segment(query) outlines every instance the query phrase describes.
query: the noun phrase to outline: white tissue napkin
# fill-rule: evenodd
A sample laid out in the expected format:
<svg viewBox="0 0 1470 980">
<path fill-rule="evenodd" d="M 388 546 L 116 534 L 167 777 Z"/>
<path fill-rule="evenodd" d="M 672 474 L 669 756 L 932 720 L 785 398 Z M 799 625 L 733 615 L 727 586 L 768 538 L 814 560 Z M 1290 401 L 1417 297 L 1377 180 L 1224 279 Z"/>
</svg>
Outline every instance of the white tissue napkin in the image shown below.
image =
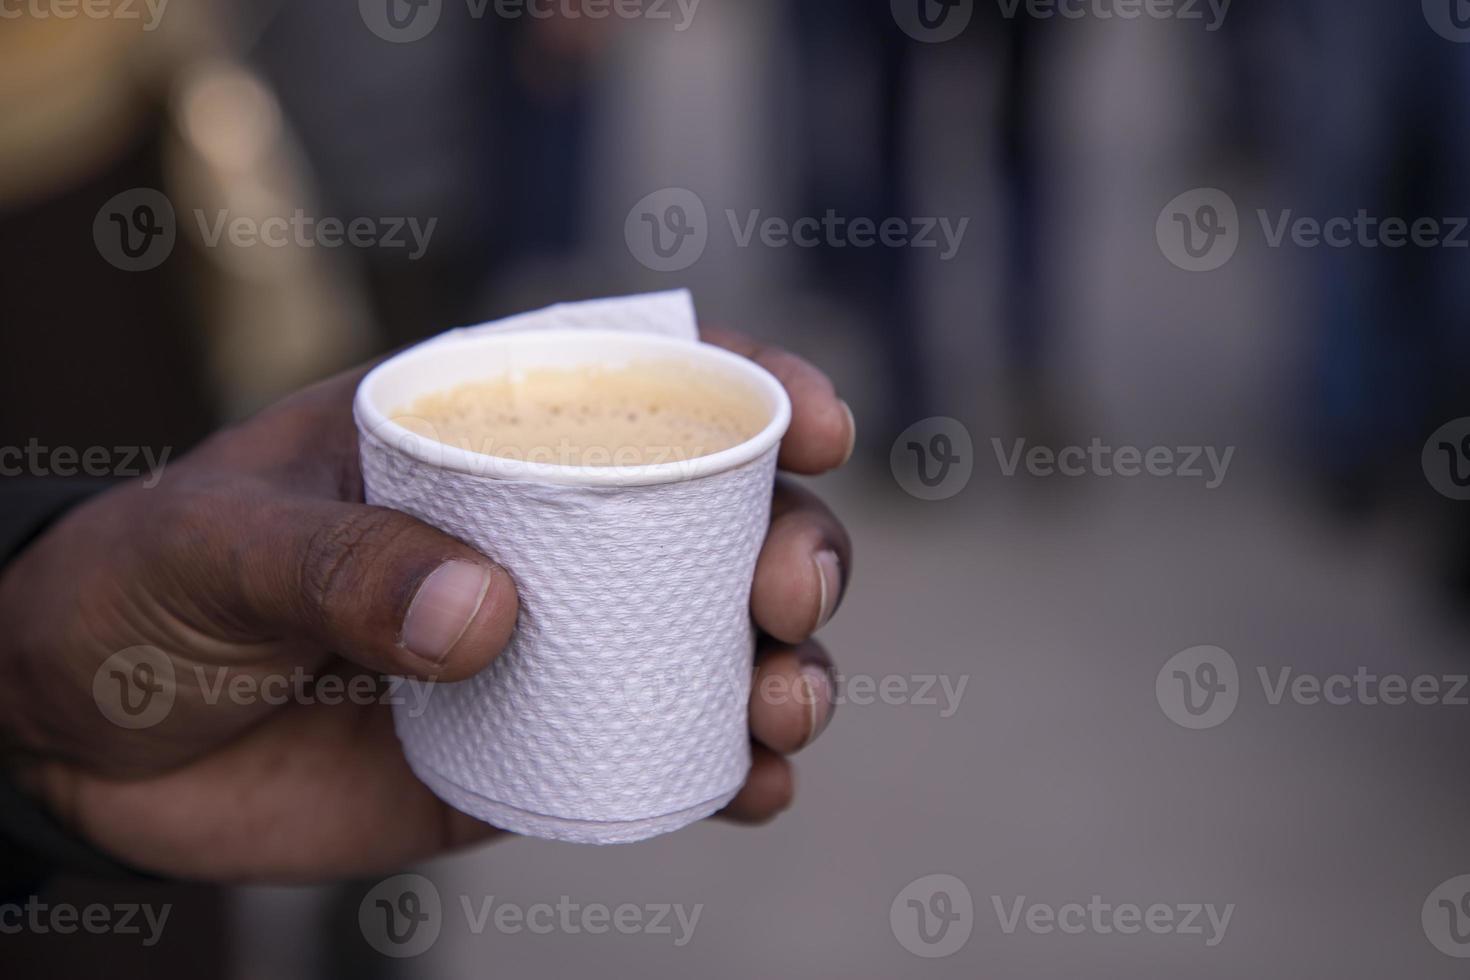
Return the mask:
<svg viewBox="0 0 1470 980">
<path fill-rule="evenodd" d="M 360 453 L 368 502 L 404 511 L 470 544 L 510 571 L 519 589 L 520 615 L 513 641 L 489 669 L 465 682 L 435 685 L 421 711 L 412 698 L 394 708 L 397 733 L 413 772 L 441 798 L 465 813 L 512 832 L 544 838 L 595 843 L 632 842 L 671 831 L 720 810 L 742 786 L 750 765 L 747 717 L 754 639 L 748 608 L 755 560 L 768 523 L 776 448 L 738 469 L 681 483 L 627 488 L 579 487 L 503 481 L 445 470 L 429 482 L 407 479 L 396 449 L 364 430 Z M 684 291 L 565 305 L 447 334 L 435 343 L 488 330 L 580 326 L 648 331 L 695 340 L 697 331 L 692 301 Z"/>
<path fill-rule="evenodd" d="M 626 297 L 609 298 L 559 304 L 480 325 L 450 330 L 429 342 L 460 339 L 486 333 L 546 329 L 568 329 L 583 328 L 610 329 L 652 334 L 694 341 L 698 339 L 697 321 L 691 293 L 685 289 Z"/>
</svg>

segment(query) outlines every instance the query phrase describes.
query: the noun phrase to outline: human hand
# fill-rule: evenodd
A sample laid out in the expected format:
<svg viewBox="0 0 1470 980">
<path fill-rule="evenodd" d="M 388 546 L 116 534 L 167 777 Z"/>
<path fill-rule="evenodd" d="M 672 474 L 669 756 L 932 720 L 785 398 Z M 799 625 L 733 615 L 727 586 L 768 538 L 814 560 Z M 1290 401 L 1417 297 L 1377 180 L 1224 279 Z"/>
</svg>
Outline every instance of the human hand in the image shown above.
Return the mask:
<svg viewBox="0 0 1470 980">
<path fill-rule="evenodd" d="M 399 512 L 364 505 L 351 404 L 360 369 L 319 384 L 214 437 L 168 469 L 156 487 L 125 484 L 78 507 L 0 572 L 0 724 L 16 776 L 74 831 L 120 860 L 145 870 L 196 879 L 298 881 L 370 874 L 485 839 L 499 832 L 445 805 L 413 777 L 399 750 L 385 693 L 390 675 L 440 682 L 465 679 L 487 666 L 505 645 L 516 622 L 517 600 L 510 575 L 464 544 Z M 852 562 L 848 535 L 810 492 L 781 479 L 752 589 L 752 614 L 762 632 L 750 716 L 755 761 L 746 784 L 722 816 L 757 823 L 787 807 L 793 794 L 788 755 L 814 739 L 831 717 L 833 688 L 826 653 L 808 638 L 836 609 Z M 784 383 L 793 402 L 793 419 L 778 460 L 784 470 L 814 475 L 844 463 L 854 438 L 852 417 L 821 373 L 792 355 L 723 332 L 706 338 L 760 362 Z M 107 720 L 92 692 L 148 679 L 131 652 L 140 648 L 175 680 L 173 700 L 157 723 L 131 730 Z"/>
</svg>

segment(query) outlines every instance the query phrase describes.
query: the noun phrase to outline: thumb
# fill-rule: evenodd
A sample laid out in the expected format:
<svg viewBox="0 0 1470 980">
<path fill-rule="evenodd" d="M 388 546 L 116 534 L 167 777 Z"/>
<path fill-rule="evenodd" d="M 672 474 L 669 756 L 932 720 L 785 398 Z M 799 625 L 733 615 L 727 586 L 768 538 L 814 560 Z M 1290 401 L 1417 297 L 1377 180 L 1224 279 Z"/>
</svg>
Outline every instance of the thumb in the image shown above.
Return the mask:
<svg viewBox="0 0 1470 980">
<path fill-rule="evenodd" d="M 462 680 L 485 668 L 509 641 L 519 609 L 515 587 L 507 571 L 465 544 L 400 512 L 366 505 L 290 498 L 271 504 L 256 546 L 249 547 L 238 576 L 247 616 L 284 634 L 306 637 L 337 654 L 376 672 L 444 681 Z"/>
</svg>

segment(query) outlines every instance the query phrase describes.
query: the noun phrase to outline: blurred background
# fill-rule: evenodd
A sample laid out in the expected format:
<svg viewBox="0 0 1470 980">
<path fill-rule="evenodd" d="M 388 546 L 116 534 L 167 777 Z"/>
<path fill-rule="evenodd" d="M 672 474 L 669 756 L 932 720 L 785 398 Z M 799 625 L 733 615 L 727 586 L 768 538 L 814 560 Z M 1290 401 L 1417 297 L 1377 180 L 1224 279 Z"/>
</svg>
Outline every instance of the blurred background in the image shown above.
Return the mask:
<svg viewBox="0 0 1470 980">
<path fill-rule="evenodd" d="M 66 18 L 62 0 L 33 0 L 0 20 L 0 445 L 187 447 L 212 429 L 328 373 L 429 334 L 564 300 L 688 286 L 705 322 L 737 327 L 801 353 L 830 372 L 860 423 L 854 464 L 814 483 L 850 525 L 859 561 L 842 613 L 822 635 L 848 685 L 829 735 L 798 759 L 798 806 L 757 832 L 711 823 L 644 844 L 600 849 L 516 839 L 421 868 L 445 907 L 439 939 L 414 958 L 385 957 L 359 928 L 358 908 L 377 881 L 290 890 L 54 881 L 48 899 L 173 903 L 170 924 L 154 947 L 123 936 L 0 935 L 6 975 L 293 977 L 787 976 L 810 977 L 1460 976 L 1470 946 L 1450 880 L 1470 871 L 1470 708 L 1447 693 L 1464 672 L 1470 576 L 1470 273 L 1470 11 L 1461 0 L 1299 0 L 1276 4 L 891 0 L 575 0 L 153 1 Z M 494 902 L 702 906 L 690 935 L 475 929 L 463 910 Z M 1078 934 L 1014 924 L 1012 909 L 1090 902 L 1234 907 L 1224 935 L 1086 928 Z M 1281 674 L 1436 677 L 1443 698 L 1394 706 L 1356 692 L 1338 705 L 1272 692 Z M 1226 712 L 1179 710 L 1170 658 L 1202 647 L 1210 664 L 1235 666 Z M 1095 446 L 1168 451 L 1171 464 L 1127 477 L 1119 454 L 1070 476 L 1024 454 Z M 219 229 L 300 214 L 317 229 L 267 245 Z M 330 244 L 322 220 L 361 224 L 356 242 Z"/>
</svg>

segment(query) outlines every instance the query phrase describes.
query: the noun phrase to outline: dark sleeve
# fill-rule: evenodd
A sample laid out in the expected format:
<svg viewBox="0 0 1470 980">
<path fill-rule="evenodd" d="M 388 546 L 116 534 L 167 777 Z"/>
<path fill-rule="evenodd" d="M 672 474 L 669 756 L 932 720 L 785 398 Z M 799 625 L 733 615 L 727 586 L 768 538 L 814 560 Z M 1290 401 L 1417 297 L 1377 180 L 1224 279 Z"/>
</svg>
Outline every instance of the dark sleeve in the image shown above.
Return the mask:
<svg viewBox="0 0 1470 980">
<path fill-rule="evenodd" d="M 63 829 L 46 809 L 12 783 L 4 766 L 0 766 L 0 901 L 32 894 L 49 874 L 59 871 L 97 876 L 130 876 L 130 871 Z M 77 479 L 0 479 L 0 570 L 68 509 L 112 485 L 110 481 Z"/>
<path fill-rule="evenodd" d="M 4 566 L 45 530 L 58 517 L 76 504 L 108 488 L 113 481 L 93 479 L 50 479 L 2 478 L 0 482 L 0 567 Z"/>
</svg>

